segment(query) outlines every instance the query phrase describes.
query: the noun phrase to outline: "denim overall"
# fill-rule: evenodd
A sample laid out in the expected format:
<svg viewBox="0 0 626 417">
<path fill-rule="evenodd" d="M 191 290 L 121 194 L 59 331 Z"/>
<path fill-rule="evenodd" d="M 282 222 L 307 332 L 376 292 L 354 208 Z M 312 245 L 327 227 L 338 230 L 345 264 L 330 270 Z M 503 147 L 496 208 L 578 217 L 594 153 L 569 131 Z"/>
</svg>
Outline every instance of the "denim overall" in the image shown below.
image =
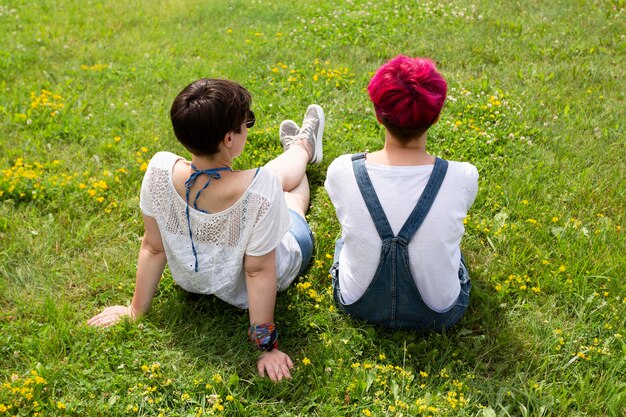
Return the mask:
<svg viewBox="0 0 626 417">
<path fill-rule="evenodd" d="M 336 242 L 335 261 L 330 271 L 333 277 L 334 300 L 339 308 L 354 318 L 393 329 L 438 330 L 451 327 L 458 322 L 467 309 L 471 284 L 462 256 L 458 275 L 461 286 L 459 297 L 448 311 L 441 313 L 431 310 L 424 302 L 415 284 L 410 268 L 408 246 L 412 238 L 428 213 L 444 179 L 448 165 L 447 161 L 437 158 L 430 178 L 418 202 L 397 236 L 394 235 L 373 187 L 365 166 L 365 153 L 352 155 L 353 168 L 359 188 L 382 242 L 381 256 L 375 275 L 365 293 L 356 302 L 347 305 L 343 303 L 339 281 L 339 256 L 344 242 L 340 239 Z"/>
</svg>

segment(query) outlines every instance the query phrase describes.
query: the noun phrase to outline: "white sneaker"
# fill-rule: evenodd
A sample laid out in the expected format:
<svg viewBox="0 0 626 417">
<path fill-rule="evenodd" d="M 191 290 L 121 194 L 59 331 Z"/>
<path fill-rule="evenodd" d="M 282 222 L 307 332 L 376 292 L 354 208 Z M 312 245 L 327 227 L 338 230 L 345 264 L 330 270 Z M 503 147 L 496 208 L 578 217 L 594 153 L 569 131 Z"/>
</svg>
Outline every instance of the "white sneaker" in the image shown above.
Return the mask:
<svg viewBox="0 0 626 417">
<path fill-rule="evenodd" d="M 300 140 L 298 139 L 307 140 L 311 148 L 311 158 L 309 163 L 316 164 L 320 163 L 323 157 L 322 140 L 325 122 L 325 119 L 323 109 L 318 105 L 312 103 L 307 109 L 298 135 L 293 139 Z"/>
<path fill-rule="evenodd" d="M 294 143 L 293 137 L 299 133 L 300 127 L 292 120 L 285 120 L 280 124 L 279 133 L 280 141 L 285 151 L 289 149 Z"/>
</svg>

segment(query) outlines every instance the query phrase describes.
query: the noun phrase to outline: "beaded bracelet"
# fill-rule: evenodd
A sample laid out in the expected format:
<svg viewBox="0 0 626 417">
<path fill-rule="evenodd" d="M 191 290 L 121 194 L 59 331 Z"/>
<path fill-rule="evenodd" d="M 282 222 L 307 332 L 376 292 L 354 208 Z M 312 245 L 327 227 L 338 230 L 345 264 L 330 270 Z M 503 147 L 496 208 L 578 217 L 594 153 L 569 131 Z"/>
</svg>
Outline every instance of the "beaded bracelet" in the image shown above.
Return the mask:
<svg viewBox="0 0 626 417">
<path fill-rule="evenodd" d="M 278 348 L 278 333 L 274 322 L 267 323 L 256 325 L 251 325 L 248 330 L 248 336 L 250 341 L 252 341 L 259 350 L 268 352 Z"/>
</svg>

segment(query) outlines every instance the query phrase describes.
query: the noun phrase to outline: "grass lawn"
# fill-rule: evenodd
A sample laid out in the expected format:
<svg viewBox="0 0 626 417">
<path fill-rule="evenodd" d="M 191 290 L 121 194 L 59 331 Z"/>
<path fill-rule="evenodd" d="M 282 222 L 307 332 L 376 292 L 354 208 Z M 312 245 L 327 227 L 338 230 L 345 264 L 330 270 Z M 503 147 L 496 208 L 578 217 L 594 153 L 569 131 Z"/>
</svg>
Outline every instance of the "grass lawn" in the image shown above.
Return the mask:
<svg viewBox="0 0 626 417">
<path fill-rule="evenodd" d="M 626 2 L 622 0 L 524 0 L 381 1 L 187 0 L 145 1 L 1 0 L 0 5 L 0 269 L 0 415 L 137 416 L 622 416 L 626 414 L 626 167 L 625 110 Z M 237 168 L 252 168 L 279 154 L 278 125 L 286 118 L 300 119 L 309 103 L 319 103 L 327 112 L 323 164 L 309 168 L 313 203 L 308 218 L 316 238 L 315 258 L 306 275 L 278 298 L 276 314 L 282 334 L 281 346 L 297 363 L 291 381 L 275 384 L 256 376 L 256 354 L 246 339 L 247 314 L 213 298 L 188 295 L 174 284 L 167 269 L 149 314 L 138 323 L 124 323 L 107 330 L 88 328 L 86 320 L 107 305 L 128 303 L 132 295 L 139 242 L 143 232 L 138 202 L 141 180 L 148 160 L 160 149 L 187 155 L 172 133 L 168 113 L 173 98 L 186 84 L 202 76 L 234 79 L 251 90 L 257 121 Z M 337 312 L 332 303 L 329 274 L 334 242 L 341 231 L 323 185 L 327 165 L 338 155 L 380 148 L 384 137 L 365 92 L 370 76 L 383 62 L 399 53 L 432 57 L 449 82 L 449 96 L 440 121 L 429 134 L 429 151 L 443 158 L 473 162 L 480 172 L 479 194 L 467 220 L 462 246 L 473 281 L 471 308 L 459 325 L 447 333 L 421 336 L 408 332 L 393 333 L 358 323 Z"/>
</svg>

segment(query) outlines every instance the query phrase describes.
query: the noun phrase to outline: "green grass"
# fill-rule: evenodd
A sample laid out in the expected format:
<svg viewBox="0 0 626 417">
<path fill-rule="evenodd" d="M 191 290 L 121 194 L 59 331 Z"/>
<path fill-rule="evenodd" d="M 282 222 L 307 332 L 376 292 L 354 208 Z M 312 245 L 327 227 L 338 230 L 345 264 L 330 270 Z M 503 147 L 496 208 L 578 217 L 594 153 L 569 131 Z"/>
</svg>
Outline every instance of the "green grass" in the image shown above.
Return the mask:
<svg viewBox="0 0 626 417">
<path fill-rule="evenodd" d="M 0 415 L 115 415 L 386 416 L 618 416 L 626 414 L 626 252 L 624 198 L 626 187 L 625 92 L 626 4 L 623 0 L 483 1 L 416 2 L 405 0 L 366 2 L 208 1 L 204 0 L 138 1 L 4 0 L 0 10 L 0 220 Z M 278 298 L 277 312 L 284 350 L 297 362 L 292 381 L 275 384 L 255 376 L 255 354 L 245 339 L 247 314 L 211 298 L 188 295 L 174 285 L 167 271 L 148 315 L 139 323 L 125 323 L 104 331 L 86 327 L 86 320 L 108 304 L 127 303 L 132 295 L 137 252 L 142 229 L 138 201 L 143 165 L 160 149 L 186 154 L 171 132 L 167 110 L 178 91 L 198 77 L 222 77 L 236 80 L 252 91 L 257 122 L 238 168 L 262 165 L 279 152 L 278 125 L 284 118 L 296 118 L 314 101 L 326 109 L 325 162 L 310 168 L 312 207 L 308 217 L 316 238 L 315 260 L 304 278 Z M 474 281 L 470 310 L 458 326 L 447 333 L 421 336 L 406 332 L 392 333 L 352 321 L 333 309 L 328 274 L 334 242 L 340 231 L 323 184 L 326 167 L 337 155 L 381 147 L 383 134 L 375 119 L 365 89 L 373 70 L 398 53 L 432 57 L 449 82 L 449 98 L 441 119 L 429 135 L 429 149 L 440 157 L 473 162 L 480 171 L 480 192 L 467 220 L 463 249 Z"/>
</svg>

